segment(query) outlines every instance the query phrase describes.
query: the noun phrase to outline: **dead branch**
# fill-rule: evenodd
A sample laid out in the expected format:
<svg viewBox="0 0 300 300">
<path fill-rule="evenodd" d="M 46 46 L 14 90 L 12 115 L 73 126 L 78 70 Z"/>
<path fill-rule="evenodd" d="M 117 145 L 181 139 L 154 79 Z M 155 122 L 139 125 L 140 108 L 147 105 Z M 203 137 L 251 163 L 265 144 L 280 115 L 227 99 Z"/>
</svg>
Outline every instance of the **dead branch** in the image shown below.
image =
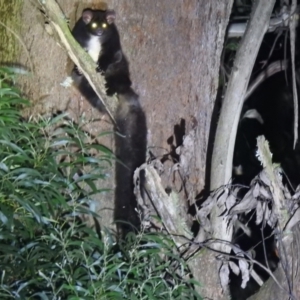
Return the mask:
<svg viewBox="0 0 300 300">
<path fill-rule="evenodd" d="M 181 199 L 179 199 L 179 195 L 172 191 L 170 194 L 167 194 L 162 184 L 161 179 L 157 172 L 153 166 L 145 163 L 135 171 L 134 182 L 137 182 L 137 178 L 142 170 L 144 171 L 144 188 L 146 192 L 145 195 L 146 199 L 151 203 L 161 220 L 161 227 L 165 229 L 172 237 L 178 249 L 188 242 L 192 240 L 192 234 L 188 226 L 188 221 L 186 213 L 185 215 L 185 210 L 181 209 Z M 135 192 L 137 195 L 139 206 L 143 207 L 143 213 L 147 220 L 148 221 L 153 223 L 151 213 L 146 212 L 148 205 L 144 202 L 146 202 L 141 195 L 141 191 L 137 191 L 138 187 L 137 185 Z"/>
<path fill-rule="evenodd" d="M 281 176 L 279 174 L 280 170 L 277 165 L 272 164 L 272 155 L 269 148 L 269 143 L 266 141 L 264 136 L 259 136 L 257 139 L 258 153 L 258 157 L 261 162 L 263 166 L 267 176 L 270 182 L 270 189 L 274 203 L 274 209 L 278 223 L 281 233 L 286 224 L 289 218 L 287 209 L 285 196 L 284 196 L 282 183 L 280 179 Z"/>
</svg>

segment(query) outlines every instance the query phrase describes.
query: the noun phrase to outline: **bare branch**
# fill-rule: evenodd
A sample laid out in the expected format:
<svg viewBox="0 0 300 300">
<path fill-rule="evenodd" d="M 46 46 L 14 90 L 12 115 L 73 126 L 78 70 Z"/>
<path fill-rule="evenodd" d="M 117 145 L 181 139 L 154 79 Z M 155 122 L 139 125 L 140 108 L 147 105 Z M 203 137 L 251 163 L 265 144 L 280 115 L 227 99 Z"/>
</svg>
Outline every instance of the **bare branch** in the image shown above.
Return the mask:
<svg viewBox="0 0 300 300">
<path fill-rule="evenodd" d="M 240 45 L 232 71 L 223 103 L 217 128 L 215 141 L 212 158 L 212 169 L 210 188 L 213 190 L 228 183 L 231 177 L 232 171 L 233 154 L 237 129 L 244 100 L 253 66 L 264 35 L 267 30 L 272 10 L 276 0 L 265 1 L 260 0 L 255 2 L 248 26 Z M 219 206 L 215 206 L 211 213 L 211 220 L 212 228 L 218 229 L 213 232 L 213 238 L 231 241 L 232 235 L 232 225 L 229 218 L 222 216 L 222 212 L 226 209 L 225 204 Z M 221 244 L 215 249 L 226 253 L 230 253 L 230 247 Z"/>
<path fill-rule="evenodd" d="M 298 138 L 298 99 L 296 83 L 295 62 L 295 40 L 296 22 L 297 24 L 296 16 L 291 15 L 290 22 L 290 42 L 291 50 L 292 70 L 292 78 L 293 90 L 294 110 L 294 148 L 295 148 Z M 292 0 L 292 8 L 291 6 L 292 15 L 295 12 L 297 5 L 297 0 Z"/>
<path fill-rule="evenodd" d="M 253 10 L 246 32 L 239 48 L 228 85 L 221 112 L 216 134 L 214 149 L 213 148 L 211 183 L 211 189 L 215 189 L 222 185 L 228 183 L 231 177 L 233 156 L 236 134 L 244 97 L 245 97 L 249 80 L 256 57 L 265 33 L 269 25 L 270 16 L 276 0 L 265 1 L 261 0 L 255 3 Z"/>
<path fill-rule="evenodd" d="M 167 194 L 162 184 L 161 179 L 157 172 L 153 166 L 145 163 L 139 168 L 135 171 L 134 178 L 134 182 L 136 182 L 141 170 L 144 170 L 145 174 L 144 183 L 145 188 L 147 197 L 150 201 L 161 220 L 163 226 L 172 237 L 174 241 L 178 248 L 181 248 L 183 244 L 187 244 L 187 241 L 192 240 L 193 236 L 187 224 L 188 224 L 187 215 L 186 217 L 185 211 L 182 207 L 179 195 L 172 191 L 170 194 Z M 145 207 L 143 197 L 141 197 L 141 192 L 137 190 L 139 186 L 135 186 L 139 204 L 141 207 Z M 148 220 L 152 216 L 147 216 Z"/>
</svg>

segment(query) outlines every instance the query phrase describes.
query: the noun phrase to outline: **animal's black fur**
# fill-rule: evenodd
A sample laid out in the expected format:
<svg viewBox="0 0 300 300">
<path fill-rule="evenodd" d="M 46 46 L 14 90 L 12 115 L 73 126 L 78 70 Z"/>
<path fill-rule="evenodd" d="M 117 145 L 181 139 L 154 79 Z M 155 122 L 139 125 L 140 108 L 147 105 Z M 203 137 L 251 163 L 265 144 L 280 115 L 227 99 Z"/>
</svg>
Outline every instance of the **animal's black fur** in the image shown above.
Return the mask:
<svg viewBox="0 0 300 300">
<path fill-rule="evenodd" d="M 104 75 L 106 81 L 107 95 L 112 95 L 116 93 L 123 93 L 129 90 L 131 83 L 128 64 L 126 57 L 124 55 L 121 47 L 119 34 L 117 28 L 114 23 L 115 13 L 113 10 L 107 10 L 105 11 L 87 9 L 83 11 L 81 18 L 76 23 L 72 31 L 73 36 L 77 41 L 91 56 L 97 64 L 96 70 Z M 104 111 L 104 107 L 96 94 L 78 68 L 75 66 L 72 72 L 72 77 L 81 94 L 95 107 L 101 111 Z"/>
<path fill-rule="evenodd" d="M 83 11 L 82 16 L 77 22 L 72 32 L 73 36 L 86 51 L 90 54 L 97 64 L 97 70 L 105 76 L 108 96 L 116 93 L 119 100 L 115 116 L 116 123 L 115 130 L 115 144 L 117 160 L 116 165 L 115 214 L 115 220 L 121 237 L 125 237 L 127 233 L 138 230 L 140 226 L 140 220 L 137 211 L 137 202 L 134 193 L 134 186 L 133 179 L 134 171 L 146 161 L 147 132 L 146 121 L 145 115 L 140 105 L 137 94 L 132 90 L 128 64 L 122 50 L 118 31 L 114 23 L 115 15 L 114 11 L 109 10 L 105 11 L 87 9 Z M 104 111 L 102 103 L 85 78 L 75 65 L 72 76 L 74 81 L 80 91 L 94 107 L 101 111 Z"/>
<path fill-rule="evenodd" d="M 134 187 L 133 178 L 134 171 L 144 163 L 146 159 L 147 131 L 146 118 L 139 102 L 138 97 L 133 90 L 129 90 L 128 92 L 118 95 L 119 101 L 116 116 L 116 123 L 118 128 L 115 133 L 115 137 L 116 155 L 119 160 L 116 164 L 116 179 L 115 202 L 115 220 L 122 222 L 117 223 L 119 229 L 124 237 L 129 231 L 139 230 L 140 220 L 136 210 L 137 205 L 135 196 L 133 191 Z M 141 179 L 143 174 L 142 173 L 140 177 Z"/>
</svg>

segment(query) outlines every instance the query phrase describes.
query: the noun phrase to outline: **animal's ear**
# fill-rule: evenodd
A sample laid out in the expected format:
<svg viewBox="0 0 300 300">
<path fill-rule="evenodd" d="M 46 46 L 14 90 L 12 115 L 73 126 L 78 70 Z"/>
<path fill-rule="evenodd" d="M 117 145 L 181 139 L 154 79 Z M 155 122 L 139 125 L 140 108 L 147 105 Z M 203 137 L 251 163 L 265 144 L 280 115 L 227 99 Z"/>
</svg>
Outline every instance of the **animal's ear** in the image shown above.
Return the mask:
<svg viewBox="0 0 300 300">
<path fill-rule="evenodd" d="M 89 24 L 91 21 L 93 17 L 93 11 L 89 9 L 87 9 L 83 11 L 82 16 L 82 20 L 83 20 L 85 24 Z"/>
<path fill-rule="evenodd" d="M 106 19 L 108 24 L 112 24 L 114 22 L 116 15 L 114 10 L 107 10 L 106 13 Z"/>
</svg>

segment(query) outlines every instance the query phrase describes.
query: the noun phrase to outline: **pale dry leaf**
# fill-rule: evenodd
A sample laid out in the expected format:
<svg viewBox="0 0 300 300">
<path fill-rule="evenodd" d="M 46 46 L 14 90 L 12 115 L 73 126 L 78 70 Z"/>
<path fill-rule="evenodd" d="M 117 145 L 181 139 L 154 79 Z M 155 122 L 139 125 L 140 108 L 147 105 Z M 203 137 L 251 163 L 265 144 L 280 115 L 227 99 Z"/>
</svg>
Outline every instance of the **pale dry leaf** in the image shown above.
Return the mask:
<svg viewBox="0 0 300 300">
<path fill-rule="evenodd" d="M 209 218 L 208 217 L 216 201 L 213 197 L 209 196 L 204 202 L 201 206 L 201 207 L 198 211 L 196 216 L 199 223 L 204 230 L 209 233 L 211 232 L 211 223 Z"/>
<path fill-rule="evenodd" d="M 237 189 L 235 189 L 231 191 L 225 203 L 227 211 L 229 211 L 237 202 L 237 194 L 239 190 L 239 188 Z"/>
<path fill-rule="evenodd" d="M 264 214 L 264 221 L 269 220 L 271 218 L 272 212 L 273 210 L 269 208 L 269 205 L 268 207 L 267 202 L 264 202 L 263 208 Z M 264 223 L 266 223 L 265 221 Z"/>
<path fill-rule="evenodd" d="M 299 207 L 290 219 L 287 224 L 285 228 L 284 227 L 284 231 L 289 232 L 299 221 L 300 223 L 300 209 Z"/>
<path fill-rule="evenodd" d="M 225 187 L 221 189 L 220 190 L 215 196 L 216 200 L 217 200 L 217 204 L 219 207 L 223 206 L 226 202 L 227 197 L 228 199 L 229 189 L 226 187 Z"/>
<path fill-rule="evenodd" d="M 241 272 L 242 278 L 241 288 L 245 288 L 250 278 L 250 273 L 249 264 L 243 259 L 239 259 L 239 267 Z"/>
<path fill-rule="evenodd" d="M 262 196 L 266 199 L 271 199 L 272 197 L 271 193 L 270 192 L 269 188 L 265 188 L 267 187 L 263 185 L 263 186 L 260 187 L 260 192 L 261 196 Z"/>
<path fill-rule="evenodd" d="M 257 282 L 259 286 L 262 286 L 264 282 L 263 281 L 253 269 L 250 271 L 250 273 L 253 279 Z"/>
<path fill-rule="evenodd" d="M 223 195 L 224 191 L 228 189 L 226 186 L 224 186 L 216 190 L 212 193 L 212 197 L 216 199 L 218 201 L 219 198 Z"/>
<path fill-rule="evenodd" d="M 288 186 L 284 186 L 283 193 L 284 191 L 284 197 L 287 199 L 291 199 L 292 197 L 290 192 L 288 188 L 286 187 Z"/>
<path fill-rule="evenodd" d="M 259 201 L 257 202 L 256 211 L 256 225 L 260 224 L 262 221 L 264 216 L 263 205 L 261 201 Z"/>
<path fill-rule="evenodd" d="M 238 266 L 235 262 L 231 261 L 229 261 L 229 264 L 230 268 L 234 274 L 238 276 L 240 274 L 240 270 Z"/>
<path fill-rule="evenodd" d="M 210 196 L 202 203 L 201 208 L 199 211 L 200 215 L 202 215 L 207 216 L 210 212 L 213 206 L 215 205 L 216 199 L 215 199 L 211 196 Z"/>
<path fill-rule="evenodd" d="M 226 204 L 228 199 L 230 195 L 230 190 L 226 187 L 225 189 L 224 187 L 223 193 L 218 197 L 217 204 L 220 210 L 220 211 L 222 215 L 225 211 L 226 209 Z M 222 208 L 222 212 L 221 210 Z"/>
<path fill-rule="evenodd" d="M 300 196 L 300 185 L 298 185 L 294 194 L 293 199 L 294 197 L 299 198 Z"/>
<path fill-rule="evenodd" d="M 248 191 L 240 203 L 231 208 L 230 213 L 230 215 L 238 214 L 246 212 L 251 210 L 255 208 L 257 204 L 257 201 L 253 196 L 252 190 Z"/>
<path fill-rule="evenodd" d="M 241 287 L 245 289 L 246 285 L 250 278 L 250 271 L 249 264 L 244 258 L 245 256 L 243 251 L 237 246 L 236 247 L 232 247 L 232 249 L 236 255 L 237 256 L 241 258 L 239 259 L 238 260 L 238 266 L 239 267 L 230 265 L 230 266 L 234 268 L 238 268 L 239 270 L 238 272 L 240 272 L 242 276 L 242 280 Z M 248 256 L 251 257 L 251 253 L 249 253 Z M 236 270 L 234 271 L 237 272 Z"/>
<path fill-rule="evenodd" d="M 260 172 L 258 176 L 259 178 L 265 185 L 270 186 L 270 181 L 265 171 L 263 170 L 264 171 Z"/>
<path fill-rule="evenodd" d="M 275 227 L 277 224 L 278 219 L 276 214 L 274 210 L 272 210 L 271 212 L 270 210 L 270 215 L 267 220 L 267 224 L 272 228 L 276 228 Z"/>
<path fill-rule="evenodd" d="M 258 182 L 257 181 L 253 189 L 252 190 L 253 197 L 257 198 L 259 194 L 260 190 L 260 186 Z"/>
<path fill-rule="evenodd" d="M 248 226 L 244 224 L 238 219 L 237 215 L 235 215 L 232 219 L 232 221 L 235 227 L 235 231 L 236 233 L 238 229 L 240 229 L 249 237 L 251 237 L 251 230 Z"/>
<path fill-rule="evenodd" d="M 244 251 L 239 247 L 240 246 L 236 244 L 232 246 L 232 249 L 234 253 L 238 256 L 244 257 Z"/>
<path fill-rule="evenodd" d="M 223 291 L 227 291 L 229 283 L 229 275 L 230 273 L 228 263 L 223 263 L 221 267 L 219 272 L 219 276 L 221 284 Z"/>
</svg>

